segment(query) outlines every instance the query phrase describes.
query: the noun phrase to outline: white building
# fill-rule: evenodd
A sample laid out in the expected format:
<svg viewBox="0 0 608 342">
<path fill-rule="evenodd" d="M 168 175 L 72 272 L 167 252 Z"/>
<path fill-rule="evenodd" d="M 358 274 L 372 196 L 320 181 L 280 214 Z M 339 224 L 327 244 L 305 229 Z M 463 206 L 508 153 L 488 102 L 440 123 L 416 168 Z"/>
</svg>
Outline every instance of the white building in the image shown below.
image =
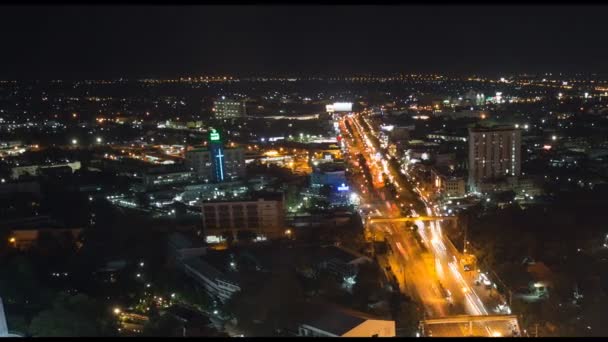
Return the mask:
<svg viewBox="0 0 608 342">
<path fill-rule="evenodd" d="M 480 184 L 487 180 L 511 176 L 512 177 L 519 177 L 521 173 L 521 130 L 508 126 L 497 126 L 489 128 L 481 127 L 469 128 L 469 184 L 472 190 L 476 191 Z"/>
<path fill-rule="evenodd" d="M 43 165 L 32 165 L 16 166 L 11 169 L 11 179 L 18 179 L 19 177 L 28 175 L 31 176 L 38 176 L 41 170 L 45 169 L 49 169 L 61 167 L 65 167 L 67 166 L 71 168 L 73 172 L 81 168 L 81 164 L 78 160 L 74 162 L 70 162 L 53 164 Z"/>
<path fill-rule="evenodd" d="M 206 248 L 196 244 L 190 239 L 179 233 L 173 233 L 169 239 L 169 248 L 174 257 L 176 262 L 185 273 L 196 281 L 212 298 L 218 298 L 223 302 L 230 298 L 233 294 L 241 290 L 238 281 L 233 277 L 220 271 L 204 260 L 205 256 L 207 252 Z"/>
</svg>

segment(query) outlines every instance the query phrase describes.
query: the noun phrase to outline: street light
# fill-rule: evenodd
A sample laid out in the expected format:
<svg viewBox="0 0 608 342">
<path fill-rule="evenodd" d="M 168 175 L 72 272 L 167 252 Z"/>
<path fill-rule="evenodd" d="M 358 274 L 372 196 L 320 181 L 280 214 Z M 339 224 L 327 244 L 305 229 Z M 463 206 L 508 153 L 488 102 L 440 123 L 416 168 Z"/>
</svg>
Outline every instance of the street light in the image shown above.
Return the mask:
<svg viewBox="0 0 608 342">
<path fill-rule="evenodd" d="M 113 310 L 114 314 L 118 315 L 119 314 L 121 313 L 121 309 L 117 307 L 116 306 Z"/>
<path fill-rule="evenodd" d="M 77 145 L 78 143 L 77 139 L 72 139 L 72 143 L 73 145 Z"/>
</svg>

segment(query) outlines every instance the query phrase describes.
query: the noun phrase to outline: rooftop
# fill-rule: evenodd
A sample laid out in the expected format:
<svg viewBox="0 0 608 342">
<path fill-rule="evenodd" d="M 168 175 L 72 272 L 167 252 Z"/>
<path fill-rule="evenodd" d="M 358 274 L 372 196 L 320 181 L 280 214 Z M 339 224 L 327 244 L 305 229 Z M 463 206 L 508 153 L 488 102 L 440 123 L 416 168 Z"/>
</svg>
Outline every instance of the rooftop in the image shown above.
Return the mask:
<svg viewBox="0 0 608 342">
<path fill-rule="evenodd" d="M 507 131 L 520 131 L 520 129 L 513 127 L 515 126 L 509 125 L 499 125 L 485 126 L 477 125 L 475 126 L 470 128 L 469 131 L 472 132 L 486 132 Z"/>
<path fill-rule="evenodd" d="M 308 312 L 314 313 L 303 319 L 302 323 L 316 328 L 332 334 L 340 336 L 353 329 L 367 320 L 378 318 L 372 316 L 361 312 L 329 304 L 313 303 L 315 304 L 308 304 L 311 310 L 305 310 Z"/>
</svg>

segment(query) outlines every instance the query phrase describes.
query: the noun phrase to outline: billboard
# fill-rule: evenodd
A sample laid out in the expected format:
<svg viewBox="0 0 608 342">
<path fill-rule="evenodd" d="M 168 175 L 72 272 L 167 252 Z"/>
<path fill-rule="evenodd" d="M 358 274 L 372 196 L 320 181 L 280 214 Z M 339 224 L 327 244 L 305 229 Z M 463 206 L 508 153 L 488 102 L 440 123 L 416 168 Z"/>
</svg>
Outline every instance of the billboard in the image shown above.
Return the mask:
<svg viewBox="0 0 608 342">
<path fill-rule="evenodd" d="M 353 103 L 351 102 L 337 102 L 333 104 L 333 111 L 338 112 L 351 112 Z"/>
</svg>

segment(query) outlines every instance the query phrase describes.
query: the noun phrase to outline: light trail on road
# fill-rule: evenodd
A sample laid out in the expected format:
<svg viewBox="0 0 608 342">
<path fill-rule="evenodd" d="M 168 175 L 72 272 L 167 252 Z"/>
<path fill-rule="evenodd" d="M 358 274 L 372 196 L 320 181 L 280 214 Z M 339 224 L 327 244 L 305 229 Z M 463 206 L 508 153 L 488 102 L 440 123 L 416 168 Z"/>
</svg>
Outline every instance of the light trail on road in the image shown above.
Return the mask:
<svg viewBox="0 0 608 342">
<path fill-rule="evenodd" d="M 461 254 L 443 233 L 439 221 L 430 223 L 426 227 L 424 222 L 418 220 L 413 222 L 418 229 L 414 234 L 405 229 L 403 224 L 390 223 L 386 225 L 379 225 L 374 228 L 387 233 L 386 239 L 399 253 L 389 257 L 389 264 L 398 264 L 392 269 L 399 270 L 404 286 L 409 292 L 415 291 L 423 305 L 428 317 L 445 317 L 450 314 L 488 315 L 488 311 L 475 289 L 470 286 L 461 271 L 459 261 Z M 372 212 L 379 217 L 397 217 L 403 215 L 398 208 L 410 208 L 413 217 L 419 217 L 411 205 L 407 207 L 404 196 L 400 196 L 402 190 L 398 180 L 401 174 L 410 177 L 402 167 L 395 167 L 387 161 L 389 157 L 375 147 L 373 140 L 368 134 L 375 135 L 372 125 L 364 119 L 366 127 L 370 128 L 368 133 L 359 122 L 360 116 L 354 115 L 341 122 L 344 131 L 346 120 L 350 121 L 355 130 L 350 148 L 354 156 L 360 153 L 369 168 L 372 178 L 369 195 L 364 196 L 377 204 Z M 427 216 L 432 217 L 442 216 L 436 213 L 428 199 L 415 184 L 411 190 L 422 202 Z M 394 198 L 382 189 L 384 185 L 384 179 L 393 184 L 398 191 Z M 484 322 L 482 330 L 490 337 L 497 335 Z M 461 312 L 451 312 L 452 302 L 462 303 Z M 465 336 L 468 332 L 453 329 L 454 336 Z M 414 237 L 416 233 L 420 239 L 418 244 Z M 449 293 L 449 304 L 444 293 Z M 383 203 L 379 203 L 377 198 L 381 198 Z"/>
</svg>

